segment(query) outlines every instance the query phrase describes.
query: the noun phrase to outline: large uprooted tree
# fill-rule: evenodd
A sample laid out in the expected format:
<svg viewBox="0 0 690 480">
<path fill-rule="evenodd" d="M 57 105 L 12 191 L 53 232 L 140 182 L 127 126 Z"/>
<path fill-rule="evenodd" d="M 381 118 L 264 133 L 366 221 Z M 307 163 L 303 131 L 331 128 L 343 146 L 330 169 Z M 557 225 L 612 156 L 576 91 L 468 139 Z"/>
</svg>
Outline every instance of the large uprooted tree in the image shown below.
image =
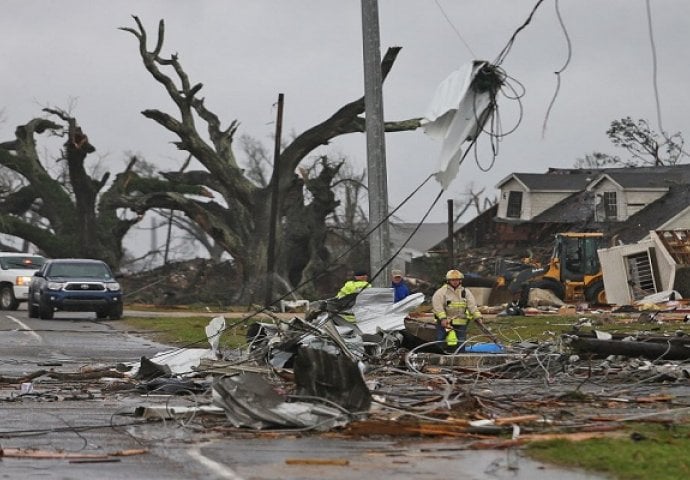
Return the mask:
<svg viewBox="0 0 690 480">
<path fill-rule="evenodd" d="M 120 216 L 121 199 L 137 195 L 142 191 L 151 189 L 161 184 L 160 180 L 140 178 L 132 169 L 135 159 L 104 189 L 111 175 L 107 172 L 97 179 L 86 170 L 85 159 L 96 150 L 74 118 L 62 110 L 45 108 L 50 118 L 37 118 L 16 128 L 14 140 L 0 143 L 0 166 L 5 169 L 2 176 L 8 176 L 8 169 L 18 178 L 14 186 L 0 190 L 0 232 L 18 237 L 35 245 L 45 254 L 51 257 L 88 257 L 101 258 L 117 268 L 123 255 L 122 240 L 132 225 L 139 221 L 140 216 Z M 42 134 L 51 134 L 65 138 L 63 148 L 57 160 L 59 170 L 56 174 L 44 166 L 51 159 L 42 159 L 38 152 L 36 137 Z M 205 194 L 200 186 L 172 184 L 168 187 L 178 194 Z"/>
<path fill-rule="evenodd" d="M 133 159 L 123 173 L 119 173 L 106 191 L 107 175 L 97 180 L 87 175 L 83 162 L 93 149 L 81 132 L 74 119 L 65 115 L 60 116 L 68 124 L 64 155 L 69 167 L 68 184 L 49 177 L 36 152 L 34 135 L 62 128 L 50 120 L 37 119 L 17 128 L 15 140 L 0 145 L 0 163 L 24 176 L 29 182 L 22 190 L 0 199 L 0 231 L 29 240 L 51 256 L 90 256 L 102 258 L 117 266 L 122 257 L 122 236 L 149 209 L 160 208 L 181 211 L 197 224 L 235 259 L 247 286 L 264 273 L 266 264 L 270 192 L 275 178 L 271 178 L 268 186 L 260 186 L 250 180 L 237 163 L 232 146 L 238 123 L 232 120 L 224 129 L 218 116 L 205 106 L 203 98 L 197 97 L 203 84 L 191 82 L 176 54 L 166 58 L 161 55 L 164 39 L 164 22 L 160 21 L 155 46 L 149 51 L 147 34 L 140 20 L 135 16 L 136 28 L 122 27 L 137 38 L 141 57 L 146 70 L 163 86 L 178 110 L 177 116 L 158 110 L 143 110 L 143 114 L 175 135 L 177 148 L 190 154 L 203 168 L 181 172 L 161 172 L 161 178 L 145 178 L 135 172 Z M 345 105 L 327 119 L 295 137 L 281 152 L 278 160 L 280 237 L 276 254 L 278 272 L 296 284 L 324 270 L 330 259 L 325 247 L 326 219 L 338 205 L 331 184 L 342 163 L 332 163 L 323 156 L 319 171 L 312 176 L 297 176 L 296 169 L 311 152 L 341 135 L 365 131 L 364 99 L 360 98 Z M 387 132 L 412 130 L 420 126 L 420 118 L 386 123 Z M 382 59 L 382 77 L 386 78 L 400 49 L 391 47 Z M 196 123 L 202 123 L 206 131 L 202 135 Z M 128 218 L 121 213 L 125 210 L 136 213 Z M 27 214 L 30 210 L 40 216 L 40 220 Z"/>
<path fill-rule="evenodd" d="M 121 205 L 141 212 L 153 207 L 180 209 L 229 252 L 241 267 L 244 280 L 248 285 L 265 271 L 269 225 L 270 192 L 275 178 L 271 178 L 268 187 L 258 186 L 246 177 L 236 160 L 232 148 L 237 122 L 233 121 L 224 129 L 216 114 L 206 107 L 204 99 L 197 96 L 203 84 L 191 82 L 180 63 L 177 54 L 165 59 L 161 54 L 164 38 L 164 22 L 160 21 L 155 46 L 149 51 L 146 31 L 138 18 L 134 17 L 137 28 L 122 28 L 137 38 L 144 67 L 164 88 L 178 109 L 179 117 L 157 110 L 143 110 L 143 115 L 155 121 L 175 135 L 177 148 L 187 152 L 203 166 L 203 170 L 162 173 L 170 182 L 202 186 L 214 192 L 218 200 L 199 200 L 186 195 L 158 192 L 147 194 Z M 342 107 L 329 118 L 297 136 L 279 154 L 277 170 L 280 226 L 277 259 L 278 271 L 296 282 L 322 271 L 329 260 L 325 247 L 326 219 L 337 205 L 331 186 L 340 165 L 329 163 L 327 157 L 322 157 L 320 172 L 314 177 L 303 177 L 295 173 L 298 166 L 311 152 L 341 135 L 364 131 L 364 99 L 360 98 Z M 419 118 L 407 121 L 386 123 L 386 132 L 416 129 L 419 125 Z M 382 78 L 388 74 L 398 53 L 397 48 L 388 50 L 382 63 Z M 202 135 L 197 127 L 197 119 L 205 123 L 206 136 Z M 176 78 L 164 73 L 164 68 L 171 69 Z M 310 202 L 305 199 L 305 190 L 309 192 Z"/>
</svg>

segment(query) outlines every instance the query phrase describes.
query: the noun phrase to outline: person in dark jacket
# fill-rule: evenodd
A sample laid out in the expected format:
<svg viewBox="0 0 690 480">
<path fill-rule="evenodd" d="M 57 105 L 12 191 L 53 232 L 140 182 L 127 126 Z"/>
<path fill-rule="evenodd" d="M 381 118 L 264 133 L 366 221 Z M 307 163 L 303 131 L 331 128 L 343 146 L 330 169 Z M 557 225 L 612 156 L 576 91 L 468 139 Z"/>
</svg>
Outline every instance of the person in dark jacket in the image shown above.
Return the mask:
<svg viewBox="0 0 690 480">
<path fill-rule="evenodd" d="M 402 271 L 398 270 L 392 270 L 392 282 L 391 287 L 394 288 L 394 303 L 399 301 L 410 295 L 410 291 L 403 277 Z"/>
</svg>

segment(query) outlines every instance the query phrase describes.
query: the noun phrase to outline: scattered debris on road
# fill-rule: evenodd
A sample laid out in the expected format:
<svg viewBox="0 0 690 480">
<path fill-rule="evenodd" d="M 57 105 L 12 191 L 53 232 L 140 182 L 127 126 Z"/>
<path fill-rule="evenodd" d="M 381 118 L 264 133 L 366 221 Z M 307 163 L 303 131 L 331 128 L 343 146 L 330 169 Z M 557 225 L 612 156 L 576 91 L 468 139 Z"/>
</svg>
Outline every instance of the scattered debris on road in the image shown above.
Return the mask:
<svg viewBox="0 0 690 480">
<path fill-rule="evenodd" d="M 685 323 L 685 303 L 659 304 L 657 309 L 616 314 L 613 310 L 578 311 L 568 333 L 553 336 L 551 341 L 509 341 L 498 331 L 491 330 L 492 318 L 485 318 L 485 331 L 470 339 L 464 353 L 442 354 L 435 339 L 434 326 L 424 314 L 412 313 L 421 303 L 419 296 L 399 306 L 383 300 L 374 288 L 353 307 L 356 322 L 350 322 L 327 302 L 313 303 L 317 308 L 300 317 L 256 323 L 248 332 L 245 346 L 224 352 L 217 341 L 227 327 L 224 317 L 213 318 L 206 329 L 210 348 L 176 349 L 127 365 L 83 367 L 79 372 L 38 371 L 14 378 L 0 377 L 4 386 L 31 383 L 32 389 L 4 397 L 0 401 L 64 401 L 74 398 L 101 401 L 111 395 L 130 395 L 132 422 L 171 422 L 222 435 L 303 434 L 310 432 L 349 438 L 379 436 L 463 439 L 460 449 L 486 449 L 509 448 L 540 440 L 562 438 L 574 441 L 619 435 L 626 422 L 681 422 L 690 415 L 690 338 L 681 331 L 673 335 L 650 334 L 610 334 L 597 329 L 598 325 L 629 321 Z M 4 453 L 34 458 L 44 457 L 6 448 Z M 319 464 L 340 465 L 341 459 L 319 459 Z M 82 460 L 107 460 L 113 453 Z M 313 460 L 305 457 L 293 461 L 307 464 Z"/>
</svg>

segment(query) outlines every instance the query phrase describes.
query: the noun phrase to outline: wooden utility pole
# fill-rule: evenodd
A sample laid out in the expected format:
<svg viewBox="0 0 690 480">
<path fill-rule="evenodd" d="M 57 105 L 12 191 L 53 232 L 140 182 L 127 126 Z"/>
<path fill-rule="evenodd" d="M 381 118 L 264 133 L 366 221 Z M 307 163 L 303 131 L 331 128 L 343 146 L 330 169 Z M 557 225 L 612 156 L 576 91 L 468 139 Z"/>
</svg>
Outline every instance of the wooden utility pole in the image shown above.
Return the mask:
<svg viewBox="0 0 690 480">
<path fill-rule="evenodd" d="M 273 288 L 273 278 L 275 271 L 275 250 L 279 187 L 279 160 L 281 144 L 283 108 L 284 98 L 284 94 L 280 93 L 278 97 L 278 102 L 274 151 L 273 171 L 271 179 L 271 198 L 268 241 L 266 281 L 265 304 L 266 307 L 272 304 Z"/>
<path fill-rule="evenodd" d="M 370 263 L 371 275 L 383 269 L 381 273 L 373 282 L 374 287 L 384 287 L 388 285 L 390 274 L 390 267 L 382 268 L 390 258 L 390 238 L 388 220 L 388 197 L 383 110 L 380 41 L 377 0 L 361 0 L 362 14 L 364 74 L 365 92 L 365 119 L 367 146 L 367 157 L 369 216 L 370 228 L 375 228 L 369 237 L 370 247 Z"/>
<path fill-rule="evenodd" d="M 453 269 L 458 268 L 455 266 L 454 247 L 454 203 L 452 199 L 448 199 L 447 202 L 447 236 L 448 264 L 448 269 Z"/>
</svg>

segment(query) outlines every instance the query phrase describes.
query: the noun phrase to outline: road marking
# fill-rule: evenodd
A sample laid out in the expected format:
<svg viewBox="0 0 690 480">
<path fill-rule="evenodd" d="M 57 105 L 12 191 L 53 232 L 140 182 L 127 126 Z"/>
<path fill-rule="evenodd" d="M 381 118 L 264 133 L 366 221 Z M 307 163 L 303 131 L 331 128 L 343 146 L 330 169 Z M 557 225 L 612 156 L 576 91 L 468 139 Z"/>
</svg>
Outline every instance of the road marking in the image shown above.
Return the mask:
<svg viewBox="0 0 690 480">
<path fill-rule="evenodd" d="M 18 319 L 10 315 L 6 315 L 7 317 L 8 318 L 16 323 L 25 331 L 33 336 L 40 342 L 42 342 L 42 337 L 27 325 Z"/>
<path fill-rule="evenodd" d="M 201 464 L 211 470 L 220 477 L 232 480 L 244 480 L 244 478 L 235 473 L 232 469 L 203 455 L 198 447 L 197 448 L 189 449 L 188 454 Z"/>
</svg>

